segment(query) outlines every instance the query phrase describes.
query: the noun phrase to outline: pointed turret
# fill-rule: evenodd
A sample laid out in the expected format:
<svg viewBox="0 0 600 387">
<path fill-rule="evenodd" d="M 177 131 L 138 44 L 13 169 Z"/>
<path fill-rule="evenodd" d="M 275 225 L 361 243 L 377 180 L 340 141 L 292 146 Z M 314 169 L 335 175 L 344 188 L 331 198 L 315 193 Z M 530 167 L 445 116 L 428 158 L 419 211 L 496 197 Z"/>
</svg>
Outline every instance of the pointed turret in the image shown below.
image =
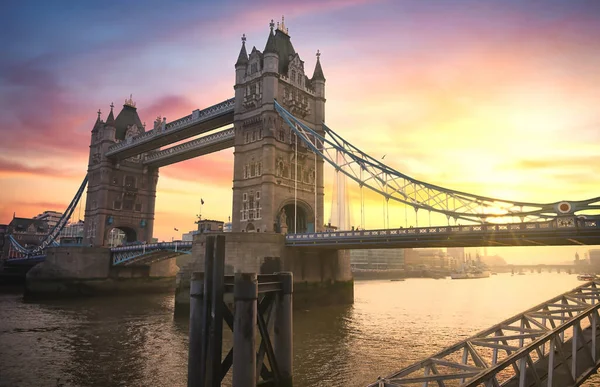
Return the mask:
<svg viewBox="0 0 600 387">
<path fill-rule="evenodd" d="M 277 50 L 274 33 L 273 35 L 274 23 L 272 19 L 270 25 L 270 30 L 266 45 L 264 50 L 264 54 L 271 53 L 277 53 Z"/>
<path fill-rule="evenodd" d="M 243 34 L 242 39 L 242 45 L 236 64 L 235 62 L 235 67 L 242 66 L 246 66 L 248 63 L 248 57 L 247 52 L 245 47 L 245 43 L 246 39 L 245 34 Z"/>
<path fill-rule="evenodd" d="M 92 130 L 92 133 L 94 133 L 98 131 L 102 122 L 101 117 L 101 110 L 99 109 L 97 113 L 98 115 L 97 119 Z"/>
<path fill-rule="evenodd" d="M 143 125 L 141 121 L 137 112 L 136 105 L 132 98 L 130 94 L 130 98 L 125 100 L 123 108 L 114 121 L 112 126 L 116 129 L 115 134 L 115 139 L 120 140 L 124 140 L 129 129 L 134 126 L 136 127 L 133 131 L 134 133 L 139 134 L 143 128 Z M 108 119 L 107 120 L 107 126 L 109 126 Z"/>
<path fill-rule="evenodd" d="M 326 80 L 324 76 L 322 68 L 320 62 L 320 55 L 321 55 L 319 51 L 317 51 L 317 59 L 315 69 L 313 74 L 312 81 L 324 81 Z"/>
<path fill-rule="evenodd" d="M 114 105 L 111 101 L 110 109 L 111 108 L 109 115 L 107 118 L 106 125 L 114 127 L 115 125 L 115 120 L 113 112 Z"/>
</svg>

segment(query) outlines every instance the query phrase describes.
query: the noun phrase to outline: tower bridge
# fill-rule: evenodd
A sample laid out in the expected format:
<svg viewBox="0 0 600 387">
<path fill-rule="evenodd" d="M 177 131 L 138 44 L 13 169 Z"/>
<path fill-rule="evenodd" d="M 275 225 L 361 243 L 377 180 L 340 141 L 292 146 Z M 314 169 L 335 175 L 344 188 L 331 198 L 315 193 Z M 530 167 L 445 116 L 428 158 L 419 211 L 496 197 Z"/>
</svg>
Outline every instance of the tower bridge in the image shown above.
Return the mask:
<svg viewBox="0 0 600 387">
<path fill-rule="evenodd" d="M 600 210 L 600 197 L 544 203 L 521 202 L 489 197 L 451 189 L 415 179 L 361 150 L 325 124 L 326 81 L 318 50 L 314 68 L 310 71 L 294 47 L 288 30 L 283 22 L 276 28 L 271 21 L 262 52 L 255 47 L 247 50 L 245 34 L 234 67 L 234 97 L 168 122 L 165 116 L 157 118 L 151 129 L 146 130 L 132 98 L 127 99 L 115 118 L 114 105 L 104 120 L 99 112 L 92 129 L 87 173 L 82 185 L 62 219 L 37 249 L 25 248 L 12 238 L 11 243 L 22 257 L 43 255 L 65 225 L 87 186 L 85 213 L 84 245 L 108 250 L 111 229 L 118 228 L 125 232 L 127 243 L 139 242 L 137 246 L 100 254 L 115 266 L 148 265 L 177 256 L 184 276 L 203 263 L 201 250 L 202 236 L 198 236 L 191 246 L 180 246 L 176 252 L 170 244 L 149 244 L 153 237 L 156 190 L 161 167 L 228 148 L 234 148 L 234 164 L 232 180 L 232 232 L 228 237 L 232 268 L 260 272 L 267 259 L 279 258 L 278 268 L 293 271 L 298 282 L 324 284 L 352 281 L 347 248 L 557 245 L 600 244 L 600 226 Z M 328 233 L 324 226 L 324 163 L 330 164 L 338 176 L 344 176 L 358 185 L 360 191 L 369 190 L 383 197 L 386 209 L 391 200 L 411 211 L 443 214 L 447 220 L 447 225 L 398 229 L 389 228 L 389 219 L 382 230 L 342 230 Z"/>
<path fill-rule="evenodd" d="M 37 264 L 27 275 L 28 292 L 64 292 L 108 283 L 116 278 L 169 277 L 177 273 L 176 313 L 188 313 L 191 272 L 204 268 L 206 235 L 197 235 L 193 242 L 149 243 L 153 236 L 156 190 L 160 167 L 234 147 L 232 233 L 227 233 L 225 271 L 264 273 L 291 271 L 294 279 L 294 304 L 299 308 L 316 304 L 347 303 L 353 302 L 353 282 L 347 250 L 361 248 L 584 245 L 600 244 L 600 197 L 544 203 L 512 201 L 454 190 L 415 179 L 361 150 L 325 124 L 326 82 L 318 50 L 313 72 L 307 70 L 283 22 L 276 28 L 271 21 L 264 49 L 247 50 L 245 35 L 235 64 L 234 97 L 167 123 L 166 117 L 159 117 L 147 132 L 131 96 L 115 118 L 113 104 L 105 121 L 99 113 L 92 129 L 87 174 L 61 219 L 36 248 L 23 247 L 11 236 L 10 241 L 19 258 L 14 265 Z M 527 385 L 524 381 L 566 380 L 574 386 L 598 366 L 597 325 L 599 292 L 595 283 L 570 292 L 447 349 L 426 360 L 377 381 L 373 387 L 435 382 L 442 386 L 450 380 L 468 381 L 469 385 Z M 391 200 L 413 210 L 445 215 L 448 224 L 409 228 L 389 228 L 389 220 L 383 229 L 326 231 L 324 225 L 324 163 L 357 184 L 362 193 L 368 189 L 384 198 L 386 208 Z M 87 247 L 56 247 L 55 241 L 86 189 L 84 242 Z M 124 230 L 127 242 L 136 244 L 108 249 L 111 229 Z M 493 348 L 493 356 L 487 363 L 473 346 Z M 497 371 L 512 368 L 516 372 L 500 383 Z M 570 328 L 574 338 L 565 340 L 562 333 Z M 498 342 L 517 339 L 518 346 Z M 462 361 L 449 357 L 461 351 Z M 570 357 L 560 352 L 571 346 Z M 498 358 L 498 351 L 506 351 L 507 356 Z M 561 361 L 554 361 L 555 348 Z M 592 360 L 579 364 L 584 356 Z M 581 326 L 588 317 L 592 323 Z"/>
</svg>

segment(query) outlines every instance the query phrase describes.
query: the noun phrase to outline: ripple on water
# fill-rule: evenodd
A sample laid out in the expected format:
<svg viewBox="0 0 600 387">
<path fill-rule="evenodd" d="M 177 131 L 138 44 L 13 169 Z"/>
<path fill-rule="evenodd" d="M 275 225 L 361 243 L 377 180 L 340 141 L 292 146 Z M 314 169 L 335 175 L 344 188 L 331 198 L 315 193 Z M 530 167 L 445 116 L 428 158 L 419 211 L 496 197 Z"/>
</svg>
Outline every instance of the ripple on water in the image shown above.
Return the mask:
<svg viewBox="0 0 600 387">
<path fill-rule="evenodd" d="M 379 281 L 355 282 L 355 305 L 294 312 L 294 352 L 295 386 L 363 386 L 375 380 L 379 375 L 386 375 L 536 304 L 578 285 L 575 277 L 564 274 L 543 274 L 522 276 L 498 275 L 487 279 L 468 281 L 410 279 L 403 282 Z M 187 320 L 173 320 L 173 295 L 72 300 L 53 302 L 24 303 L 19 295 L 0 294 L 0 386 L 56 386 L 58 379 L 61 386 L 184 386 L 187 379 Z M 585 385 L 600 386 L 596 376 Z M 224 340 L 230 345 L 232 335 L 225 333 Z"/>
</svg>

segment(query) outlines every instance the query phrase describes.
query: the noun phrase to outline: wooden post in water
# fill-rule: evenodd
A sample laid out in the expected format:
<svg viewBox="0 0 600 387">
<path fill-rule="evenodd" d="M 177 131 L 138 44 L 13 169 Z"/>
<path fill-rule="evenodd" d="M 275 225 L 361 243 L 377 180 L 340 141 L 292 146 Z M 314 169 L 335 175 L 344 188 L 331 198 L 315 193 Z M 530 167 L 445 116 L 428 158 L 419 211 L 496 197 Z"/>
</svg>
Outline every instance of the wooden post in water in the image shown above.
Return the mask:
<svg viewBox="0 0 600 387">
<path fill-rule="evenodd" d="M 236 273 L 235 277 L 234 290 L 235 312 L 234 316 L 233 375 L 233 387 L 244 387 L 256 385 L 256 345 L 255 328 L 257 317 L 258 284 L 256 274 L 252 273 Z"/>
<path fill-rule="evenodd" d="M 212 303 L 213 281 L 214 249 L 215 236 L 210 236 L 206 238 L 205 253 L 205 262 L 204 273 L 205 277 L 204 282 L 204 294 L 202 308 L 202 328 L 201 332 L 202 336 L 201 362 L 200 367 L 201 383 L 192 387 L 203 387 L 207 386 L 212 387 L 212 382 L 209 374 L 210 370 L 211 358 L 209 354 L 210 340 L 210 328 Z"/>
<path fill-rule="evenodd" d="M 292 308 L 293 276 L 291 272 L 280 272 L 278 274 L 282 289 L 277 295 L 275 308 L 274 351 L 281 377 L 280 384 L 281 387 L 292 387 L 293 383 L 293 321 L 292 317 L 293 313 Z"/>
<path fill-rule="evenodd" d="M 223 309 L 225 306 L 223 299 L 224 295 L 224 277 L 225 255 L 225 236 L 220 235 L 207 239 L 207 244 L 209 239 L 214 243 L 213 267 L 212 282 L 213 280 L 210 322 L 210 335 L 209 356 L 211 359 L 210 369 L 207 369 L 207 374 L 210 378 L 210 382 L 207 382 L 207 387 L 220 387 L 223 376 L 221 367 L 223 324 Z"/>
<path fill-rule="evenodd" d="M 200 272 L 193 272 L 190 284 L 190 314 L 189 337 L 188 372 L 188 387 L 194 387 L 203 386 L 203 374 L 201 373 L 202 355 L 202 342 L 203 338 L 202 333 L 204 282 L 204 273 Z"/>
</svg>

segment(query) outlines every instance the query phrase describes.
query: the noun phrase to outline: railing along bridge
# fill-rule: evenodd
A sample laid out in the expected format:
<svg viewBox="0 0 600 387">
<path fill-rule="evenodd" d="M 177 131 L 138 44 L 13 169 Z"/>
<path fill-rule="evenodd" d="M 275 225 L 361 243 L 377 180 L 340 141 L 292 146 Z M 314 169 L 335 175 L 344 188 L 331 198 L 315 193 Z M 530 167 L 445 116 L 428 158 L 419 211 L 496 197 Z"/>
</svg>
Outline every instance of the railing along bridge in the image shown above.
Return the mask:
<svg viewBox="0 0 600 387">
<path fill-rule="evenodd" d="M 412 248 L 419 247 L 447 247 L 460 246 L 465 247 L 488 246 L 511 246 L 520 245 L 524 246 L 555 245 L 587 245 L 600 244 L 600 219 L 578 219 L 574 217 L 570 217 L 544 222 L 536 222 L 501 224 L 488 224 L 453 226 L 366 230 L 336 231 L 313 233 L 290 234 L 286 235 L 286 245 L 300 247 L 333 247 L 341 249 L 348 248 L 398 247 Z"/>
</svg>

